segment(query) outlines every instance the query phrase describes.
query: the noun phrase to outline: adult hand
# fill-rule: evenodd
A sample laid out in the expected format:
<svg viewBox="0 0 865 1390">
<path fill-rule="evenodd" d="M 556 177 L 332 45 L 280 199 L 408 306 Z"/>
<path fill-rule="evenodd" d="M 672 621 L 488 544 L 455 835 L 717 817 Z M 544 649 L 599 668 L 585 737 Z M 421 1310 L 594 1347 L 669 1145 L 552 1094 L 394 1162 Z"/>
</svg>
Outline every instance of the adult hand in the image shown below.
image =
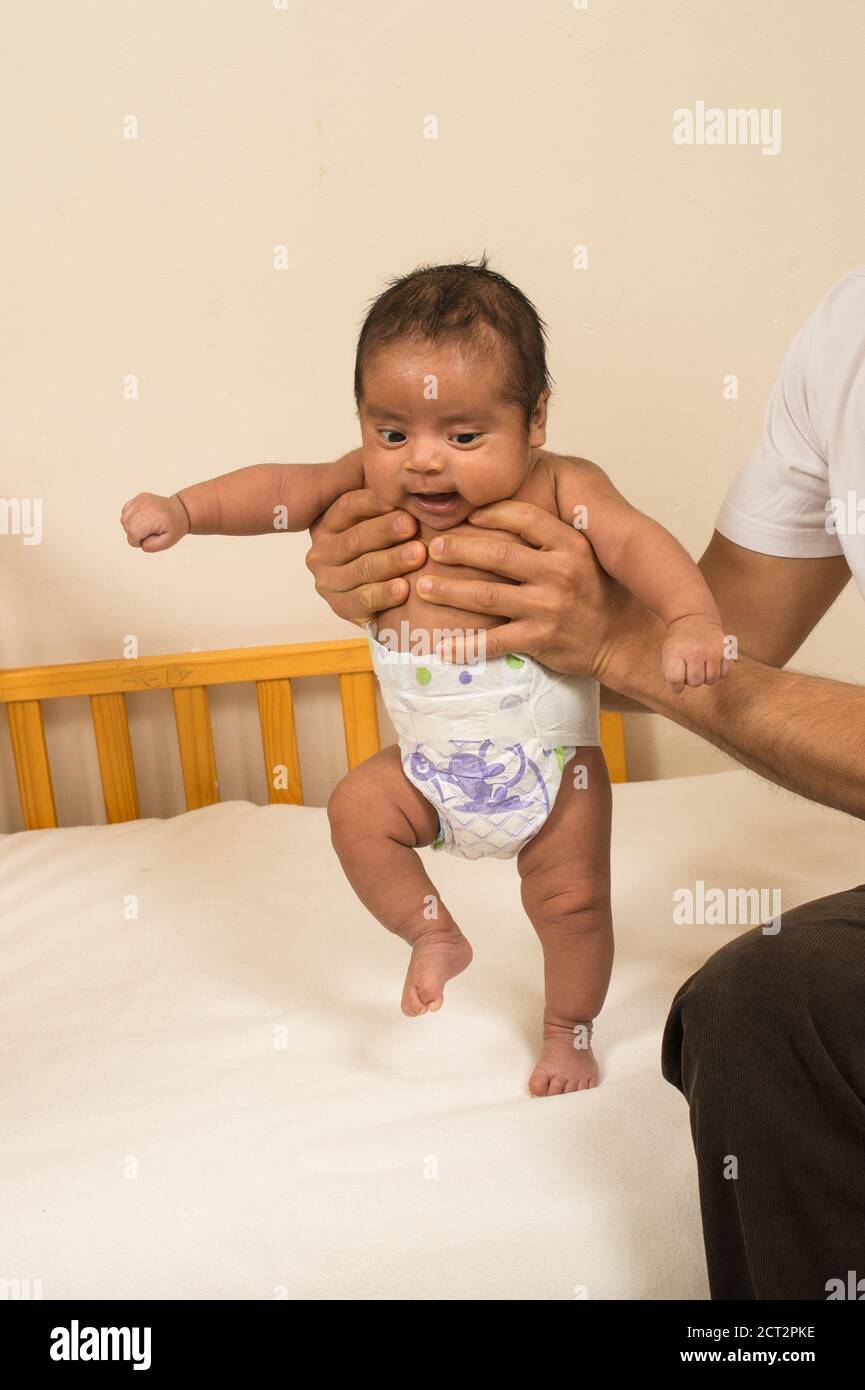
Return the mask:
<svg viewBox="0 0 865 1390">
<path fill-rule="evenodd" d="M 344 493 L 311 527 L 312 547 L 306 557 L 306 564 L 314 575 L 316 589 L 336 614 L 362 626 L 377 613 L 405 602 L 409 594 L 408 579 L 399 577 L 420 567 L 426 559 L 426 547 L 418 540 L 406 542 L 417 529 L 417 521 L 408 512 L 386 507 L 370 489 Z"/>
<path fill-rule="evenodd" d="M 645 608 L 604 572 L 584 534 L 530 503 L 505 501 L 482 508 L 468 518 L 479 527 L 511 532 L 528 544 L 464 534 L 434 538 L 429 547 L 431 559 L 450 565 L 464 565 L 498 574 L 515 583 L 426 576 L 418 582 L 418 591 L 428 601 L 471 612 L 497 614 L 511 620 L 485 632 L 484 654 L 489 660 L 512 652 L 526 652 L 553 670 L 603 680 L 612 654 L 628 630 L 639 633 L 649 616 Z"/>
</svg>

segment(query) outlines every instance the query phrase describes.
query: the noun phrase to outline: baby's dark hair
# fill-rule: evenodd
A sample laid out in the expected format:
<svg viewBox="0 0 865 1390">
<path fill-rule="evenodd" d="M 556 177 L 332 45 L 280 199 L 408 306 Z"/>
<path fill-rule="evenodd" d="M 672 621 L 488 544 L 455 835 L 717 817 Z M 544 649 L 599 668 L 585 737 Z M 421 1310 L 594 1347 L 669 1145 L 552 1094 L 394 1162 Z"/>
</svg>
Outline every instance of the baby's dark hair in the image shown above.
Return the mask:
<svg viewBox="0 0 865 1390">
<path fill-rule="evenodd" d="M 468 261 L 449 265 L 422 265 L 408 274 L 389 281 L 388 288 L 373 301 L 362 325 L 357 346 L 354 382 L 355 403 L 361 407 L 363 369 L 377 351 L 402 338 L 436 342 L 453 338 L 482 357 L 489 357 L 500 347 L 504 348 L 505 366 L 501 390 L 502 399 L 522 407 L 527 428 L 541 392 L 550 392 L 553 384 L 546 363 L 546 326 L 531 301 L 505 277 L 489 269 L 485 252 L 476 265 Z"/>
</svg>

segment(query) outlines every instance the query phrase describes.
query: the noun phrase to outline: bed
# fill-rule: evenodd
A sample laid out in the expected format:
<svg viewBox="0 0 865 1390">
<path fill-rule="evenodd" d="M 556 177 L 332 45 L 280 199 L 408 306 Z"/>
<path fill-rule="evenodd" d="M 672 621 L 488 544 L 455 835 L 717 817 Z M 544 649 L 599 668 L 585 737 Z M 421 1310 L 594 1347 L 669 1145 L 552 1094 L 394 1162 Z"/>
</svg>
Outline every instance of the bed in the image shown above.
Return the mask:
<svg viewBox="0 0 865 1390">
<path fill-rule="evenodd" d="M 408 952 L 367 915 L 341 877 L 323 809 L 305 806 L 292 710 L 292 682 L 327 673 L 339 681 L 349 767 L 378 748 L 375 690 L 366 642 L 353 641 L 77 664 L 0 672 L 27 831 L 0 839 L 0 1024 L 4 1062 L 0 1114 L 0 1275 L 53 1299 L 565 1300 L 707 1298 L 695 1169 L 685 1100 L 659 1074 L 660 1036 L 672 995 L 712 951 L 746 927 L 674 926 L 673 892 L 688 885 L 779 887 L 784 908 L 859 881 L 857 823 L 776 790 L 743 771 L 627 785 L 619 721 L 605 721 L 604 744 L 614 777 L 614 905 L 617 951 L 610 996 L 595 1031 L 603 1084 L 591 1092 L 536 1101 L 525 1092 L 542 1008 L 540 951 L 520 908 L 513 863 L 435 857 L 435 879 L 476 948 L 474 965 L 450 985 L 442 1013 L 408 1021 L 397 1007 Z M 75 694 L 90 696 L 108 824 L 58 828 L 42 723 L 42 701 Z M 124 701 L 129 690 L 172 689 L 188 809 L 168 820 L 140 819 Z M 256 683 L 270 802 L 221 801 L 207 703 L 208 685 L 240 679 Z"/>
</svg>

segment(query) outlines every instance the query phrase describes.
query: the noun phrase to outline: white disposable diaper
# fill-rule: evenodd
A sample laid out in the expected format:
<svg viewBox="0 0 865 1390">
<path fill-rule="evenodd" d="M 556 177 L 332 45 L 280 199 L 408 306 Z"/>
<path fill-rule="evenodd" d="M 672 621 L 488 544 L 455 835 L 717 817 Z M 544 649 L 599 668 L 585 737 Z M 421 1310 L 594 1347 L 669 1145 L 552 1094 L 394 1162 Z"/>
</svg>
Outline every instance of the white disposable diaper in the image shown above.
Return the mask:
<svg viewBox="0 0 865 1390">
<path fill-rule="evenodd" d="M 599 687 L 596 681 L 556 674 L 524 655 L 512 654 L 471 665 L 448 663 L 436 656 L 392 651 L 377 641 L 372 622 L 366 626 L 371 653 L 387 711 L 397 733 L 405 774 L 439 813 L 439 833 L 433 847 L 466 858 L 510 858 L 541 829 L 552 809 L 564 769 L 577 747 L 600 745 Z"/>
</svg>

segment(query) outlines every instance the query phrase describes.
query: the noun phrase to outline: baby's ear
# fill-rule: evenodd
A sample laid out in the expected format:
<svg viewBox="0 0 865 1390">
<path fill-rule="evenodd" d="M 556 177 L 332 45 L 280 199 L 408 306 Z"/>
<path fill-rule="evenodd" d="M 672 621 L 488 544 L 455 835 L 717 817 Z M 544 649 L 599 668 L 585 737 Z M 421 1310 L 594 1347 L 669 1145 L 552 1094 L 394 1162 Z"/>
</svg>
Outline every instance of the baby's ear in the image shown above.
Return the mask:
<svg viewBox="0 0 865 1390">
<path fill-rule="evenodd" d="M 532 415 L 529 427 L 529 439 L 532 447 L 542 447 L 546 440 L 547 412 L 547 405 L 551 392 L 547 388 L 540 393 Z"/>
</svg>

